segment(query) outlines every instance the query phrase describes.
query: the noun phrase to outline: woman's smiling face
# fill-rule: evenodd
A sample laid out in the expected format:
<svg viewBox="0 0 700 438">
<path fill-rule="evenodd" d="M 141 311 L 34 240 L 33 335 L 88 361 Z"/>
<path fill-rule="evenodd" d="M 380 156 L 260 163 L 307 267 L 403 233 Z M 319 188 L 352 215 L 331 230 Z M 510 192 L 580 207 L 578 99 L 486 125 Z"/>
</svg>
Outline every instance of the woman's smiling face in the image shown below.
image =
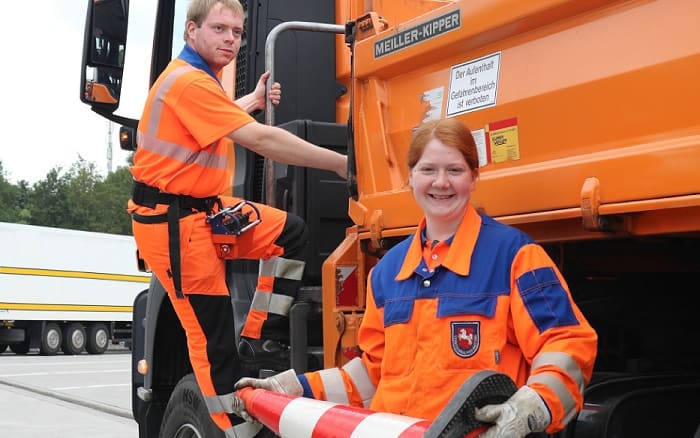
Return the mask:
<svg viewBox="0 0 700 438">
<path fill-rule="evenodd" d="M 411 170 L 409 178 L 409 183 L 412 188 L 414 197 L 423 211 L 428 222 L 458 225 L 465 212 L 475 185 L 475 176 L 470 168 L 463 155 L 457 148 L 447 145 L 433 137 L 426 145 L 421 156 Z"/>
</svg>

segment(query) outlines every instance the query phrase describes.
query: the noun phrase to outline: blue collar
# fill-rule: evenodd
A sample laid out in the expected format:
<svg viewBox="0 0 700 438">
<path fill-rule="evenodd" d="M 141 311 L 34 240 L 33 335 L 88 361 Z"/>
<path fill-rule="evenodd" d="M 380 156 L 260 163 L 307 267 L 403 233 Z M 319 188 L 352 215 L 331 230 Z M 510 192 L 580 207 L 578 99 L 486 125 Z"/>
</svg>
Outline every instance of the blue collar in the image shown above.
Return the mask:
<svg viewBox="0 0 700 438">
<path fill-rule="evenodd" d="M 196 68 L 202 70 L 208 74 L 217 81 L 222 88 L 224 88 L 219 79 L 214 73 L 209 66 L 197 52 L 189 46 L 186 43 L 184 47 L 178 56 L 179 59 L 181 59 Z"/>
</svg>

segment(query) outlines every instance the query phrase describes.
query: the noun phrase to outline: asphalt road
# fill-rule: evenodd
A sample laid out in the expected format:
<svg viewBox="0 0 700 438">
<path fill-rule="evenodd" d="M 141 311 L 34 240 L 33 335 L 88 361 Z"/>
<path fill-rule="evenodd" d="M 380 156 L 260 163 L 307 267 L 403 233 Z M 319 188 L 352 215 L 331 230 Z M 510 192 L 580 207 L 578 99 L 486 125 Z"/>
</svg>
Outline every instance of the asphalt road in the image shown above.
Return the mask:
<svg viewBox="0 0 700 438">
<path fill-rule="evenodd" d="M 130 366 L 130 353 L 126 350 L 116 348 L 102 355 L 87 355 L 68 356 L 60 354 L 55 356 L 41 356 L 35 353 L 22 356 L 15 355 L 9 351 L 0 355 L 0 436 L 7 438 L 134 438 L 138 437 L 138 427 L 131 417 Z"/>
</svg>

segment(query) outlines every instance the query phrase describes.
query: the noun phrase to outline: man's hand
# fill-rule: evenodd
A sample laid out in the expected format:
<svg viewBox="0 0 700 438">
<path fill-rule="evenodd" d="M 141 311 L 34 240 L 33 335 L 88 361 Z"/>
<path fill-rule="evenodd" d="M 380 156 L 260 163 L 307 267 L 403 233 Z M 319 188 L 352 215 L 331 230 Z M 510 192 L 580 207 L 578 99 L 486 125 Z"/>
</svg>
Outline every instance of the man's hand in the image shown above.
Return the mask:
<svg viewBox="0 0 700 438">
<path fill-rule="evenodd" d="M 279 393 L 295 396 L 303 396 L 303 389 L 297 377 L 296 372 L 292 369 L 288 370 L 273 376 L 263 379 L 259 379 L 247 377 L 241 378 L 235 385 L 236 390 L 246 387 L 251 387 L 259 389 L 263 389 Z"/>
<path fill-rule="evenodd" d="M 255 109 L 265 110 L 266 105 L 265 99 L 267 82 L 270 76 L 270 72 L 267 71 L 260 76 L 253 94 L 258 104 Z M 276 82 L 271 85 L 269 92 L 267 93 L 269 101 L 274 105 L 278 105 L 281 100 L 281 87 L 280 83 Z"/>
<path fill-rule="evenodd" d="M 247 422 L 254 423 L 258 422 L 247 412 L 246 407 L 244 401 L 235 394 L 232 397 L 231 412 L 236 415 L 242 418 Z"/>
<path fill-rule="evenodd" d="M 276 82 L 271 85 L 269 93 L 266 90 L 266 85 L 270 76 L 270 72 L 268 71 L 261 75 L 253 91 L 235 100 L 235 103 L 247 112 L 252 113 L 258 110 L 266 110 L 266 96 L 273 105 L 279 105 L 281 98 L 281 85 Z"/>
<path fill-rule="evenodd" d="M 241 378 L 235 385 L 235 389 L 239 390 L 245 387 L 250 387 L 258 389 L 263 389 L 279 393 L 297 396 L 303 395 L 303 389 L 293 368 L 265 379 L 259 379 L 247 377 Z M 257 422 L 247 411 L 244 402 L 235 394 L 232 401 L 232 412 L 248 422 L 254 423 Z"/>
<path fill-rule="evenodd" d="M 545 403 L 536 391 L 527 386 L 523 386 L 504 403 L 496 405 L 487 405 L 481 408 L 477 408 L 475 412 L 475 418 L 481 422 L 496 423 L 477 438 L 521 438 L 532 432 L 543 432 L 551 422 L 551 415 Z"/>
</svg>

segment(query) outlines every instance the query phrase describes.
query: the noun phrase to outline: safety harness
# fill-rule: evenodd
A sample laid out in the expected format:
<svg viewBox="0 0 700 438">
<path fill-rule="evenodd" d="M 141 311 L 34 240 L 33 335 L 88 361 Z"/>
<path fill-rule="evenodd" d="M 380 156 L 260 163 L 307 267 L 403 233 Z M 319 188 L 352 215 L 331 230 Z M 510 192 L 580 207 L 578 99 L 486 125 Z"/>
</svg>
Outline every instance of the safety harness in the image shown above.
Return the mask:
<svg viewBox="0 0 700 438">
<path fill-rule="evenodd" d="M 210 213 L 218 200 L 218 196 L 203 198 L 198 198 L 186 195 L 178 195 L 161 192 L 159 189 L 134 180 L 132 194 L 132 201 L 138 205 L 150 208 L 155 208 L 157 204 L 169 205 L 166 214 L 152 215 L 142 215 L 132 212 L 132 219 L 138 223 L 151 224 L 168 223 L 169 252 L 171 268 L 168 272 L 173 281 L 176 297 L 181 298 L 185 297 L 182 291 L 181 274 L 180 233 L 179 220 L 190 215 L 200 212 Z"/>
</svg>

